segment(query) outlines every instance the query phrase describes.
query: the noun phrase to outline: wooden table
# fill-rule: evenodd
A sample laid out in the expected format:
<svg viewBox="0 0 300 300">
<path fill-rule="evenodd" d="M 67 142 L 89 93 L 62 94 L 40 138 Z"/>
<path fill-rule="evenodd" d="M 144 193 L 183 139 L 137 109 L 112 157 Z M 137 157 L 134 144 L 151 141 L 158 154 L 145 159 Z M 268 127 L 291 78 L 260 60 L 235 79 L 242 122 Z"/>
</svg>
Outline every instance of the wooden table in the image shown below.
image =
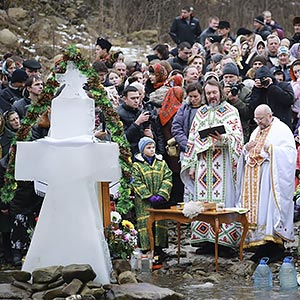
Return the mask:
<svg viewBox="0 0 300 300">
<path fill-rule="evenodd" d="M 223 211 L 208 211 L 202 212 L 192 219 L 184 216 L 181 209 L 174 208 L 168 209 L 156 209 L 150 208 L 146 210 L 149 211 L 150 215 L 147 222 L 147 230 L 149 235 L 150 243 L 150 250 L 153 251 L 154 249 L 154 240 L 152 226 L 153 222 L 161 220 L 172 220 L 177 221 L 178 235 L 178 264 L 180 259 L 180 223 L 190 223 L 194 221 L 203 221 L 208 223 L 214 228 L 215 234 L 215 260 L 216 272 L 218 272 L 218 238 L 221 224 L 224 223 L 240 222 L 243 227 L 243 233 L 241 238 L 240 249 L 240 260 L 243 260 L 243 246 L 246 235 L 248 231 L 248 221 L 246 215 L 247 211 L 244 211 L 241 213 L 228 209 L 224 209 Z"/>
</svg>

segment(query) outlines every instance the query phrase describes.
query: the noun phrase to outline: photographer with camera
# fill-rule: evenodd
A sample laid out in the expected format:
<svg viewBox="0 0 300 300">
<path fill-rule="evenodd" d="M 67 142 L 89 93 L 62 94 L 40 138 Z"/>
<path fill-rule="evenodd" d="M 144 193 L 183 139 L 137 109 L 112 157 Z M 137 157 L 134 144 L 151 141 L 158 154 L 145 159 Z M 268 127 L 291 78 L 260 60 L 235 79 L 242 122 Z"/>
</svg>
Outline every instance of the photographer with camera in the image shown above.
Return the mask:
<svg viewBox="0 0 300 300">
<path fill-rule="evenodd" d="M 250 133 L 249 124 L 251 117 L 251 112 L 249 108 L 249 103 L 251 95 L 251 90 L 244 86 L 240 80 L 238 66 L 234 63 L 228 63 L 224 65 L 222 72 L 223 76 L 223 83 L 226 100 L 228 102 L 235 107 L 236 107 L 239 113 L 242 125 L 244 137 L 244 141 L 247 142 L 249 139 Z"/>
<path fill-rule="evenodd" d="M 265 104 L 269 105 L 272 111 L 274 116 L 278 118 L 292 129 L 292 112 L 291 107 L 294 101 L 294 93 L 292 87 L 289 82 L 278 82 L 268 67 L 263 66 L 255 71 L 255 84 L 253 88 L 251 97 L 250 104 L 251 111 L 254 111 L 260 104 Z"/>
<path fill-rule="evenodd" d="M 123 103 L 118 106 L 117 112 L 123 124 L 125 134 L 128 141 L 131 147 L 132 157 L 139 152 L 138 143 L 141 138 L 145 136 L 154 139 L 157 145 L 157 153 L 162 154 L 164 153 L 164 146 L 163 137 L 161 131 L 159 127 L 157 118 L 155 118 L 151 111 L 145 109 L 141 110 L 139 109 L 140 101 L 140 96 L 137 88 L 130 85 L 126 87 L 123 93 Z"/>
</svg>

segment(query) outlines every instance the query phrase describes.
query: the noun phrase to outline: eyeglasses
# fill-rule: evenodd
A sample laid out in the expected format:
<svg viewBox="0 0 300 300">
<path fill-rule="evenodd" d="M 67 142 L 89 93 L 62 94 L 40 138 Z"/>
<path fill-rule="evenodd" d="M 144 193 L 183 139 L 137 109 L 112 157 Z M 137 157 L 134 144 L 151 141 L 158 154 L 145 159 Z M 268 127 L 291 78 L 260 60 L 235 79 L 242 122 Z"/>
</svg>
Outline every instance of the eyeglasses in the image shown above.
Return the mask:
<svg viewBox="0 0 300 300">
<path fill-rule="evenodd" d="M 255 117 L 253 120 L 257 123 L 262 121 L 266 116 L 266 115 L 259 117 Z"/>
</svg>

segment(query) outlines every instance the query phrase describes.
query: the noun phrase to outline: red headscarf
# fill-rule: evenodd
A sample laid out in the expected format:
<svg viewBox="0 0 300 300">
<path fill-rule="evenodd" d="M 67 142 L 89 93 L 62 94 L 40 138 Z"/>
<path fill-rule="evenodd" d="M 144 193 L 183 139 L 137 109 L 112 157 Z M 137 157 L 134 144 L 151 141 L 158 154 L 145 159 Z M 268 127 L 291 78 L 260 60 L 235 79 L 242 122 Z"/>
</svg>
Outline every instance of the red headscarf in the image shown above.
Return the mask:
<svg viewBox="0 0 300 300">
<path fill-rule="evenodd" d="M 169 89 L 163 101 L 162 106 L 159 111 L 159 118 L 162 125 L 163 126 L 175 115 L 180 107 L 184 97 L 184 92 L 183 88 L 179 86 L 176 86 Z"/>
<path fill-rule="evenodd" d="M 167 78 L 167 71 L 165 68 L 165 67 L 158 63 L 155 64 L 149 67 L 149 71 L 151 72 L 152 71 L 151 68 L 153 69 L 153 72 L 155 76 L 156 80 L 155 84 L 153 84 L 153 86 L 156 90 L 157 89 L 163 85 L 164 85 L 165 81 Z"/>
<path fill-rule="evenodd" d="M 164 84 L 167 86 L 171 87 L 178 86 L 182 87 L 183 85 L 183 76 L 181 74 L 178 74 L 174 75 L 167 79 L 166 83 Z"/>
</svg>

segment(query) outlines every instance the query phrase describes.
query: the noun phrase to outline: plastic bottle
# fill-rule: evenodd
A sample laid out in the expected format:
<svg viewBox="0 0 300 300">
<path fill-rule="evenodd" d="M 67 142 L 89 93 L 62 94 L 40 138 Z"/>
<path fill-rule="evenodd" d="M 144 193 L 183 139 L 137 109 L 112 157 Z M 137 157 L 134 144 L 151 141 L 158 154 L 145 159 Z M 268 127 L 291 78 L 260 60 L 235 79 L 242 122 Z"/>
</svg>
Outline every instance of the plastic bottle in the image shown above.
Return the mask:
<svg viewBox="0 0 300 300">
<path fill-rule="evenodd" d="M 279 274 L 280 286 L 282 289 L 297 288 L 298 288 L 297 277 L 297 273 L 294 265 L 292 262 L 292 257 L 289 256 L 284 258 L 283 263 L 280 268 Z"/>
<path fill-rule="evenodd" d="M 254 287 L 257 288 L 264 289 L 268 289 L 272 288 L 273 283 L 272 282 L 272 273 L 267 263 L 269 260 L 269 258 L 267 257 L 262 257 L 259 264 L 256 268 L 254 274 Z"/>
<path fill-rule="evenodd" d="M 140 264 L 142 253 L 140 248 L 136 248 L 133 252 L 132 255 L 130 263 L 131 263 L 131 267 L 133 270 L 137 270 L 141 267 Z"/>
</svg>

